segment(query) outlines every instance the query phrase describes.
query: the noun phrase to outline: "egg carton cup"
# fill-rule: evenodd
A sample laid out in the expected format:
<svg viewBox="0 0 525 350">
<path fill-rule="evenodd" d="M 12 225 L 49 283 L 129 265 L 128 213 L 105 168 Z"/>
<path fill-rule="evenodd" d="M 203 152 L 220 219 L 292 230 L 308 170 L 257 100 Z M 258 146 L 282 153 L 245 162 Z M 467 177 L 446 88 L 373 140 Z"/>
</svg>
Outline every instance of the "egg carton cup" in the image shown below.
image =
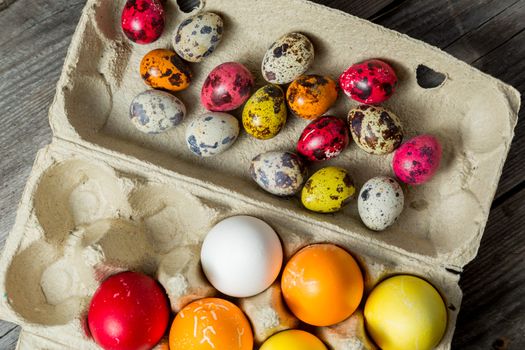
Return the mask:
<svg viewBox="0 0 525 350">
<path fill-rule="evenodd" d="M 39 152 L 19 207 L 15 225 L 6 243 L 0 262 L 1 318 L 23 326 L 18 349 L 98 349 L 86 334 L 85 315 L 90 298 L 104 276 L 128 268 L 154 275 L 177 247 L 199 245 L 212 225 L 232 215 L 253 215 L 271 224 L 283 241 L 286 258 L 309 243 L 330 242 L 348 249 L 358 260 L 364 273 L 366 295 L 382 279 L 400 273 L 416 274 L 430 281 L 441 292 L 448 308 L 448 327 L 438 349 L 449 349 L 461 300 L 459 272 L 476 255 L 502 169 L 512 139 L 520 101 L 517 90 L 428 45 L 353 16 L 305 1 L 208 0 L 193 12 L 204 9 L 222 15 L 225 25 L 223 40 L 215 52 L 202 63 L 190 65 L 195 77 L 189 89 L 177 94 L 189 111 L 184 123 L 161 135 L 146 135 L 135 129 L 129 118 L 129 106 L 134 96 L 147 89 L 141 80 L 138 67 L 142 56 L 154 48 L 171 48 L 171 38 L 177 25 L 189 15 L 180 11 L 175 0 L 166 1 L 167 25 L 159 41 L 145 46 L 131 44 L 120 31 L 120 13 L 125 1 L 88 0 L 70 47 L 49 116 L 54 136 L 51 144 Z M 316 214 L 302 208 L 299 198 L 284 199 L 267 194 L 251 180 L 248 172 L 251 159 L 262 152 L 274 150 L 293 151 L 299 135 L 308 122 L 289 115 L 285 128 L 273 140 L 259 141 L 242 132 L 236 143 L 226 152 L 212 158 L 198 158 L 186 148 L 184 133 L 192 119 L 204 112 L 200 102 L 200 89 L 207 75 L 218 64 L 229 61 L 241 62 L 253 72 L 258 87 L 264 85 L 260 72 L 262 57 L 273 41 L 292 30 L 306 34 L 316 46 L 316 59 L 309 72 L 330 75 L 335 78 L 351 64 L 370 58 L 382 58 L 395 67 L 400 83 L 393 97 L 382 105 L 392 110 L 402 121 L 407 139 L 421 133 L 435 134 L 443 145 L 443 162 L 433 181 L 418 187 L 405 187 L 405 209 L 398 221 L 381 234 L 367 229 L 360 221 L 355 200 L 336 214 Z M 310 167 L 311 173 L 321 166 L 334 165 L 348 169 L 358 188 L 372 176 L 392 175 L 391 156 L 372 156 L 352 145 L 336 159 Z M 415 71 L 422 66 L 445 75 L 443 84 L 427 90 L 418 85 Z M 330 114 L 343 117 L 357 104 L 342 96 Z M 163 278 L 169 279 L 171 268 L 164 268 Z M 167 290 L 172 300 L 174 291 Z"/>
</svg>

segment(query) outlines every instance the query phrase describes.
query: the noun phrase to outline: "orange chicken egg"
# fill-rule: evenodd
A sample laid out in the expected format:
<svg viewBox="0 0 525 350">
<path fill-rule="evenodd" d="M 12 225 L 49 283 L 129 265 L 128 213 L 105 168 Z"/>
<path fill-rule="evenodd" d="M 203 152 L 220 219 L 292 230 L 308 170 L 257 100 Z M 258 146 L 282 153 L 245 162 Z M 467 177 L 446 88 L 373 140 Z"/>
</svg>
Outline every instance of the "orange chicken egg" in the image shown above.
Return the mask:
<svg viewBox="0 0 525 350">
<path fill-rule="evenodd" d="M 284 270 L 281 283 L 284 299 L 294 315 L 304 322 L 316 326 L 328 326 L 341 322 L 350 316 L 358 307 L 362 298 L 364 286 L 363 278 L 360 268 L 352 256 L 342 248 L 332 244 L 315 244 L 302 249 L 291 258 Z"/>
<path fill-rule="evenodd" d="M 219 349 L 236 350 L 253 350 L 253 334 L 249 323 L 246 317 L 243 313 L 237 306 L 230 302 L 222 299 L 214 298 L 207 298 L 193 302 L 180 311 L 173 322 L 170 332 L 169 338 L 170 350 L 215 350 Z"/>
</svg>

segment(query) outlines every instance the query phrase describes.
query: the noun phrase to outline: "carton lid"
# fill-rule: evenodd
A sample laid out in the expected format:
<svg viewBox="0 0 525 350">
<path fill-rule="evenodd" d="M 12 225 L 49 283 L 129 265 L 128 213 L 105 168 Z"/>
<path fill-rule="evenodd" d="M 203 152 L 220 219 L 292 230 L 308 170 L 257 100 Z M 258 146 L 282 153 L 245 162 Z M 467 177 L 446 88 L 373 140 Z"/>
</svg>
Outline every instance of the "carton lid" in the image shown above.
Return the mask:
<svg viewBox="0 0 525 350">
<path fill-rule="evenodd" d="M 359 237 L 383 249 L 393 250 L 408 257 L 459 271 L 475 257 L 512 138 L 520 102 L 519 94 L 515 89 L 424 43 L 342 12 L 305 1 L 207 0 L 203 9 L 221 14 L 225 23 L 225 35 L 217 50 L 202 63 L 191 64 L 195 79 L 189 89 L 176 95 L 187 105 L 188 113 L 185 122 L 164 134 L 154 136 L 143 134 L 131 125 L 128 115 L 129 105 L 135 95 L 147 89 L 138 72 L 140 60 L 150 49 L 171 47 L 171 38 L 177 26 L 187 15 L 177 9 L 174 1 L 167 3 L 167 26 L 160 40 L 150 45 L 135 45 L 126 39 L 120 29 L 120 12 L 124 1 L 89 0 L 72 41 L 50 113 L 50 121 L 55 137 L 121 158 L 145 162 L 151 165 L 153 171 L 165 171 L 186 177 L 199 184 L 236 194 L 239 198 L 282 210 L 283 214 L 311 220 L 340 233 Z M 383 105 L 401 118 L 405 131 L 405 139 L 423 133 L 435 134 L 441 142 L 444 152 L 441 168 L 432 181 L 419 187 L 405 187 L 405 210 L 396 224 L 384 232 L 376 233 L 366 229 L 360 221 L 355 201 L 334 216 L 308 213 L 297 199 L 283 200 L 262 192 L 248 176 L 249 161 L 259 153 L 272 150 L 294 150 L 297 139 L 307 123 L 289 114 L 286 127 L 274 140 L 258 141 L 243 134 L 232 148 L 220 156 L 204 159 L 195 158 L 186 148 L 184 133 L 190 120 L 204 111 L 200 103 L 200 88 L 209 71 L 222 62 L 237 61 L 246 65 L 257 78 L 257 88 L 265 84 L 260 73 L 260 65 L 265 52 L 272 42 L 287 32 L 301 32 L 311 39 L 316 49 L 315 63 L 308 72 L 329 75 L 335 79 L 350 65 L 370 58 L 381 58 L 392 64 L 400 78 L 397 92 Z M 353 144 L 338 158 L 322 165 L 335 165 L 348 169 L 358 188 L 372 176 L 393 175 L 390 165 L 391 156 L 372 156 L 360 150 Z M 434 88 L 421 88 L 416 78 L 418 72 L 443 73 L 446 81 Z M 329 113 L 343 118 L 355 103 L 340 95 L 337 105 Z M 312 172 L 321 165 L 313 165 Z"/>
</svg>

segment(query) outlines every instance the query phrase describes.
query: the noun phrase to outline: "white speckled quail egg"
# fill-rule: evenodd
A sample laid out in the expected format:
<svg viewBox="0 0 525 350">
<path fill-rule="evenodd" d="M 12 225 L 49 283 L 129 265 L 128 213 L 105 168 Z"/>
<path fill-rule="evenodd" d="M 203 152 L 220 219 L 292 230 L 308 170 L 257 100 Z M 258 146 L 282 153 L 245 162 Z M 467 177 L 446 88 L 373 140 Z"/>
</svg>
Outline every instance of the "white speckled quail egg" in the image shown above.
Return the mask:
<svg viewBox="0 0 525 350">
<path fill-rule="evenodd" d="M 404 195 L 401 187 L 394 179 L 383 176 L 379 176 L 368 180 L 363 186 L 360 192 L 358 200 L 358 208 L 359 214 L 364 224 L 370 229 L 376 231 L 380 231 L 384 230 L 393 224 L 402 212 L 404 204 Z"/>
<path fill-rule="evenodd" d="M 189 150 L 198 156 L 205 157 L 213 156 L 223 152 L 233 145 L 237 138 L 239 133 L 239 123 L 237 119 L 230 114 L 219 112 L 208 112 L 193 120 L 186 130 L 186 140 Z"/>
<path fill-rule="evenodd" d="M 395 114 L 388 110 L 379 106 L 361 105 L 349 111 L 348 121 L 351 133 L 354 140 L 361 149 L 371 154 L 382 155 L 391 153 L 400 146 L 403 138 L 403 133 L 401 123 L 399 119 Z"/>
<path fill-rule="evenodd" d="M 188 62 L 200 62 L 207 57 L 211 55 L 221 41 L 223 30 L 223 22 L 221 17 L 214 13 L 206 12 L 195 15 L 184 20 L 179 26 L 173 38 L 173 46 L 178 55 Z"/>
<path fill-rule="evenodd" d="M 253 180 L 263 189 L 275 195 L 282 196 L 290 196 L 295 194 L 301 190 L 303 184 L 306 179 L 306 169 L 303 162 L 296 154 L 289 152 L 274 151 L 260 154 L 253 159 L 250 168 L 250 174 Z"/>
<path fill-rule="evenodd" d="M 150 134 L 158 134 L 168 130 L 182 122 L 186 113 L 186 109 L 183 103 L 176 97 L 164 91 L 152 90 L 147 90 L 137 95 L 132 101 L 130 108 L 130 118 L 135 127 L 142 132 Z"/>
<path fill-rule="evenodd" d="M 291 82 L 308 70 L 314 59 L 314 47 L 310 40 L 302 34 L 298 33 L 289 33 L 280 38 L 269 48 L 264 57 L 262 64 L 262 72 L 263 76 L 268 82 L 276 84 L 286 84 Z"/>
</svg>

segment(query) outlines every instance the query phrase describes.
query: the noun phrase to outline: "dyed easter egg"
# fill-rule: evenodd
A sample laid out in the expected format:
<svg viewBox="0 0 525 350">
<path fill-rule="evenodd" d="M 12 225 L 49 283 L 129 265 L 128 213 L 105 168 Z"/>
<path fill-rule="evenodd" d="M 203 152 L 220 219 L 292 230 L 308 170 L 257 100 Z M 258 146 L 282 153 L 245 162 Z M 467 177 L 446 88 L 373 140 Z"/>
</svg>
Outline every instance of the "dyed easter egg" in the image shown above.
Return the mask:
<svg viewBox="0 0 525 350">
<path fill-rule="evenodd" d="M 390 153 L 399 147 L 403 138 L 403 133 L 401 123 L 398 117 L 393 113 L 385 108 L 368 105 L 361 105 L 349 111 L 348 121 L 353 139 L 360 148 L 369 153 L 373 154 L 382 155 Z"/>
<path fill-rule="evenodd" d="M 189 87 L 192 76 L 191 72 L 185 62 L 179 58 L 175 52 L 167 49 L 155 49 L 146 54 L 143 58 L 140 65 L 140 73 L 146 84 L 154 88 L 175 92 L 183 90 Z"/>
<path fill-rule="evenodd" d="M 204 107 L 211 111 L 230 111 L 240 107 L 250 97 L 251 91 L 254 85 L 254 79 L 252 75 L 246 67 L 239 63 L 233 62 L 227 62 L 218 66 L 211 71 L 204 83 L 201 93 L 201 101 Z"/>
<path fill-rule="evenodd" d="M 313 161 L 319 161 L 331 159 L 337 156 L 347 147 L 349 140 L 348 129 L 343 121 L 333 116 L 324 116 L 308 124 L 300 136 L 297 146 L 298 153 L 307 159 Z"/>
<path fill-rule="evenodd" d="M 207 157 L 214 156 L 223 152 L 230 148 L 237 139 L 239 132 L 239 123 L 237 119 L 229 114 L 218 112 L 208 112 L 192 120 L 186 131 L 186 140 L 189 150 L 196 155 L 203 157 Z"/>
<path fill-rule="evenodd" d="M 340 77 L 340 86 L 346 95 L 355 100 L 361 103 L 370 104 L 378 104 L 387 100 L 393 93 L 397 84 L 397 77 L 393 68 L 385 62 L 377 59 L 372 59 L 350 66 Z"/>
<path fill-rule="evenodd" d="M 148 44 L 157 40 L 161 35 L 164 29 L 165 20 L 164 19 L 164 10 L 160 0 L 128 0 L 125 5 L 121 17 L 121 26 L 124 33 L 129 39 L 138 44 Z"/>
<path fill-rule="evenodd" d="M 364 310 L 367 330 L 377 345 L 383 350 L 430 350 L 436 348 L 445 333 L 447 324 L 447 312 L 444 301 L 436 289 L 428 282 L 418 277 L 406 275 L 398 275 L 385 280 L 374 288 L 367 299 Z"/>
<path fill-rule="evenodd" d="M 176 97 L 164 91 L 152 90 L 148 90 L 137 95 L 133 100 L 130 107 L 130 117 L 132 122 L 137 129 L 145 133 L 156 134 L 164 132 L 181 123 L 185 117 L 186 109 L 183 103 Z"/>
<path fill-rule="evenodd" d="M 309 210 L 322 213 L 329 213 L 339 211 L 353 196 L 355 192 L 355 188 L 349 175 L 344 169 L 336 167 L 327 167 L 319 170 L 308 179 L 303 188 L 301 194 L 301 200 L 303 205 Z"/>
<path fill-rule="evenodd" d="M 274 151 L 261 154 L 253 158 L 249 171 L 252 178 L 259 186 L 268 192 L 280 196 L 290 196 L 295 194 L 301 190 L 303 184 L 306 179 L 307 172 L 303 162 L 296 154 L 289 152 Z"/>
<path fill-rule="evenodd" d="M 205 12 L 193 16 L 186 19 L 179 25 L 177 30 L 173 39 L 173 46 L 178 55 L 188 62 L 200 62 L 205 58 L 211 55 L 221 41 L 223 30 L 223 22 L 221 17 L 215 13 Z"/>
<path fill-rule="evenodd" d="M 442 149 L 438 140 L 433 135 L 420 135 L 409 140 L 399 147 L 394 154 L 392 165 L 393 170 L 398 179 L 407 184 L 416 185 L 424 183 L 430 180 L 434 175 L 439 167 L 442 155 Z"/>
<path fill-rule="evenodd" d="M 227 218 L 215 225 L 207 234 L 202 245 L 201 254 L 201 260 L 202 268 L 209 282 L 218 290 L 224 294 L 235 297 L 250 297 L 261 293 L 273 284 L 280 272 L 283 260 L 283 252 L 280 238 L 272 228 L 266 222 L 251 216 L 240 215 Z"/>
<path fill-rule="evenodd" d="M 394 179 L 380 175 L 369 180 L 363 185 L 358 198 L 358 209 L 362 222 L 370 229 L 376 231 L 381 231 L 392 225 L 397 219 L 403 210 L 404 202 L 404 196 L 402 188 Z"/>
<path fill-rule="evenodd" d="M 314 47 L 310 40 L 305 35 L 298 33 L 290 33 L 283 36 L 273 43 L 265 54 L 262 64 L 262 74 L 266 81 L 275 84 L 288 84 L 301 75 L 306 72 L 313 62 L 314 58 Z"/>
<path fill-rule="evenodd" d="M 223 299 L 215 298 L 206 298 L 193 302 L 180 311 L 175 318 L 172 324 L 169 337 L 170 350 L 253 350 L 253 333 L 248 320 L 241 310 L 234 304 Z"/>
<path fill-rule="evenodd" d="M 355 259 L 343 249 L 333 244 L 315 244 L 302 249 L 289 260 L 283 272 L 281 284 L 284 300 L 294 315 L 304 322 L 316 326 L 329 326 L 341 322 L 347 318 L 356 310 L 360 303 L 364 292 L 364 283 L 362 273 Z"/>
<path fill-rule="evenodd" d="M 326 346 L 316 336 L 301 330 L 285 330 L 287 331 L 280 332 L 274 335 L 264 342 L 260 350 L 327 350 Z"/>
<path fill-rule="evenodd" d="M 265 140 L 275 137 L 286 123 L 287 115 L 287 111 L 284 99 L 284 93 L 280 87 L 276 85 L 269 84 L 259 89 L 247 102 L 244 107 L 242 115 L 242 120 L 244 128 L 248 134 L 258 139 Z"/>
<path fill-rule="evenodd" d="M 327 112 L 332 105 L 336 102 L 338 94 L 336 83 L 330 77 L 317 75 L 303 75 L 292 82 L 288 88 L 287 93 L 287 102 L 291 110 L 295 115 L 305 119 L 312 120 L 317 118 Z"/>
<path fill-rule="evenodd" d="M 90 332 L 94 339 L 102 348 L 114 350 L 143 349 L 150 349 L 161 340 L 168 325 L 170 314 L 167 297 L 161 286 L 151 277 L 136 272 L 124 272 L 112 276 L 104 280 L 93 296 L 88 313 L 88 324 Z"/>
</svg>

